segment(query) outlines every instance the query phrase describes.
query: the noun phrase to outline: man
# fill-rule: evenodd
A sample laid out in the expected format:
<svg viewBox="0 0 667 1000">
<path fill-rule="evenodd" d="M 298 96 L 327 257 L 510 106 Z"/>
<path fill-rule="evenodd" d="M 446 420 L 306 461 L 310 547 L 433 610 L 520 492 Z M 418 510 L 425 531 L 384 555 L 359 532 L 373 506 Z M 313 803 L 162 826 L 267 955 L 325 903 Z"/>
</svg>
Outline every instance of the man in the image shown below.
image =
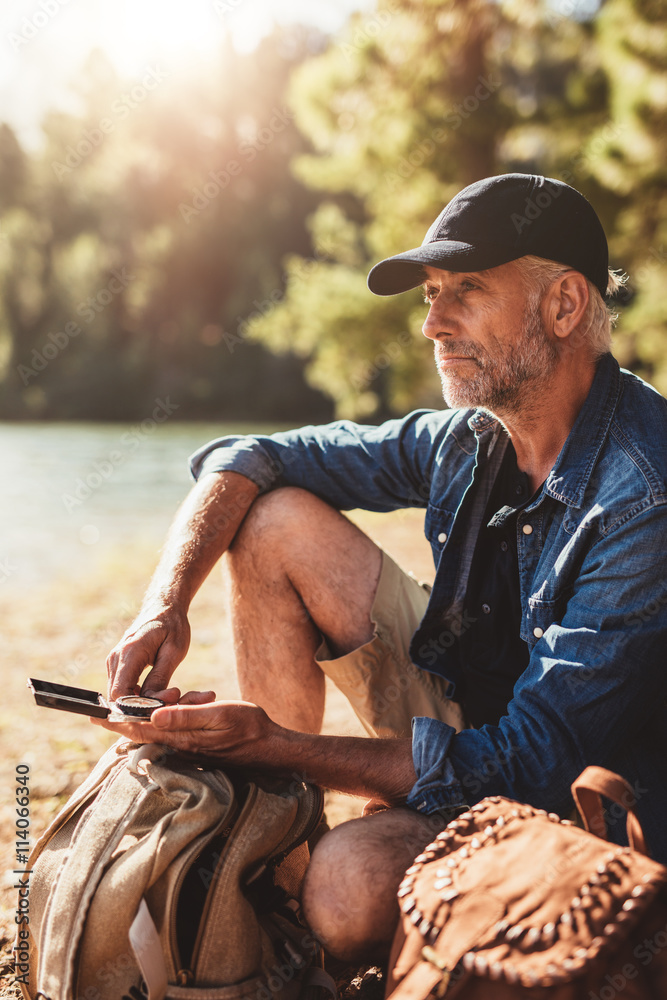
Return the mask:
<svg viewBox="0 0 667 1000">
<path fill-rule="evenodd" d="M 290 773 L 296 771 L 323 785 L 372 798 L 390 808 L 337 827 L 315 849 L 304 894 L 305 915 L 332 952 L 347 958 L 385 953 L 398 915 L 394 892 L 409 861 L 451 817 L 488 794 L 501 794 L 564 814 L 572 808 L 569 785 L 588 763 L 602 764 L 622 773 L 636 789 L 637 809 L 654 856 L 667 861 L 665 608 L 667 587 L 661 565 L 667 519 L 667 402 L 650 387 L 619 368 L 609 352 L 607 243 L 600 222 L 585 198 L 562 182 L 510 173 L 469 185 L 442 211 L 420 247 L 379 263 L 369 274 L 370 290 L 386 295 L 423 285 L 429 311 L 422 331 L 433 343 L 447 411 L 420 411 L 375 428 L 343 422 L 267 437 L 222 439 L 203 448 L 192 460 L 197 483 L 178 516 L 140 614 L 109 658 L 111 695 L 131 692 L 149 664 L 143 689 L 174 703 L 181 693 L 167 684 L 188 647 L 187 607 L 202 580 L 228 547 L 237 661 L 243 703 L 211 702 L 211 693 L 189 693 L 178 706 L 156 711 L 151 723 L 123 723 L 118 732 Z M 388 509 L 426 506 L 426 530 L 438 569 L 430 597 L 338 511 L 344 508 Z M 343 689 L 374 740 L 320 736 L 326 673 Z M 610 814 L 610 837 L 623 842 L 624 821 Z"/>
</svg>

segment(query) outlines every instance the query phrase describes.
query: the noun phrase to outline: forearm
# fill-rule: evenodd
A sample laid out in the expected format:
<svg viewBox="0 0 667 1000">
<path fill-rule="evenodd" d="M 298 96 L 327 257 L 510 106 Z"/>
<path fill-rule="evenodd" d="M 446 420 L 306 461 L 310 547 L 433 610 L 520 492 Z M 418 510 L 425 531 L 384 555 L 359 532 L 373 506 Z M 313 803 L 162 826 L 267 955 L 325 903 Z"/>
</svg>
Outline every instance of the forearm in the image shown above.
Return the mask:
<svg viewBox="0 0 667 1000">
<path fill-rule="evenodd" d="M 403 804 L 416 779 L 412 758 L 412 742 L 410 738 L 378 739 L 307 734 L 280 729 L 267 744 L 258 748 L 256 763 L 263 767 L 335 790 L 354 795 L 377 798 L 390 806 Z"/>
<path fill-rule="evenodd" d="M 107 658 L 108 689 L 111 699 L 133 692 L 145 668 L 151 665 L 151 670 L 144 680 L 142 690 L 167 699 L 170 678 L 187 653 L 190 640 L 190 628 L 187 615 L 192 599 L 213 566 L 229 546 L 258 492 L 258 487 L 243 475 L 233 472 L 206 475 L 195 486 L 179 510 L 167 538 L 161 559 L 144 598 L 140 612 Z M 179 697 L 174 688 L 170 695 Z"/>
<path fill-rule="evenodd" d="M 169 532 L 161 558 L 145 596 L 143 604 L 144 608 L 163 603 L 187 610 L 195 594 L 215 564 L 229 547 L 249 508 L 259 492 L 258 486 L 240 473 L 228 471 L 204 476 L 193 488 L 179 510 Z"/>
<path fill-rule="evenodd" d="M 130 719 L 99 724 L 141 743 L 156 742 L 186 753 L 203 754 L 225 765 L 257 768 L 291 778 L 295 777 L 350 794 L 376 798 L 391 806 L 403 804 L 416 779 L 412 758 L 412 739 L 374 739 L 359 737 L 325 736 L 288 730 L 271 721 L 262 708 L 251 703 L 223 701 L 195 704 L 192 696 L 186 696 L 182 703 L 156 710 L 149 721 Z"/>
</svg>

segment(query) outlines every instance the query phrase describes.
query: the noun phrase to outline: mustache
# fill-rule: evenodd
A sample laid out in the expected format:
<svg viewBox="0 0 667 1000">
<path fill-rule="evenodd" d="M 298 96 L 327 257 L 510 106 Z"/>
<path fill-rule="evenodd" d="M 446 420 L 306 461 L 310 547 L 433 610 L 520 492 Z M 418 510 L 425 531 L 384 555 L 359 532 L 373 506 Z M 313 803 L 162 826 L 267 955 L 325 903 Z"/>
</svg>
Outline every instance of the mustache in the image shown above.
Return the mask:
<svg viewBox="0 0 667 1000">
<path fill-rule="evenodd" d="M 480 362 L 480 354 L 483 359 L 485 352 L 479 345 L 474 345 L 468 342 L 462 341 L 448 340 L 446 344 L 434 343 L 434 350 L 436 365 L 439 361 L 454 357 L 459 357 L 468 358 Z"/>
</svg>

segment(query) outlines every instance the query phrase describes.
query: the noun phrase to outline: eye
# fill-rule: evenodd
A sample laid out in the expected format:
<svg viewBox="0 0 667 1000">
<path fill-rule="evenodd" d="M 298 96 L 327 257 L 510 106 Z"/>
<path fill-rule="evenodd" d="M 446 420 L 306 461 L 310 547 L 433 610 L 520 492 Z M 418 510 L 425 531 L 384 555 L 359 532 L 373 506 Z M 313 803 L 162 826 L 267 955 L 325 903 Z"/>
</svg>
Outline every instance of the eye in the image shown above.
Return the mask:
<svg viewBox="0 0 667 1000">
<path fill-rule="evenodd" d="M 429 286 L 424 289 L 424 302 L 427 304 L 431 304 L 438 295 L 438 289 L 434 286 Z"/>
<path fill-rule="evenodd" d="M 465 292 L 475 290 L 478 288 L 478 285 L 473 281 L 469 279 L 464 279 L 460 284 L 460 289 Z"/>
</svg>

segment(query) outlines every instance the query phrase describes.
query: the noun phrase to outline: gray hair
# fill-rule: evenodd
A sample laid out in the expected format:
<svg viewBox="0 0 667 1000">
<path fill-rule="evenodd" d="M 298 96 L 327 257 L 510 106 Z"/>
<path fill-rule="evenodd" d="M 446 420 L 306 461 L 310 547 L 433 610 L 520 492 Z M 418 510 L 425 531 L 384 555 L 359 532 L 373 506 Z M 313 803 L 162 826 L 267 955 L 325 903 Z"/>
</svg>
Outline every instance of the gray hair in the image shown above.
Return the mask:
<svg viewBox="0 0 667 1000">
<path fill-rule="evenodd" d="M 589 301 L 581 322 L 581 338 L 588 346 L 595 359 L 611 351 L 611 330 L 618 316 L 605 301 L 596 286 L 586 277 L 589 293 Z M 528 293 L 530 305 L 538 305 L 549 287 L 556 279 L 572 269 L 560 263 L 531 255 L 527 255 L 514 261 Z M 610 269 L 607 290 L 608 295 L 615 294 L 625 283 L 628 277 Z"/>
</svg>

